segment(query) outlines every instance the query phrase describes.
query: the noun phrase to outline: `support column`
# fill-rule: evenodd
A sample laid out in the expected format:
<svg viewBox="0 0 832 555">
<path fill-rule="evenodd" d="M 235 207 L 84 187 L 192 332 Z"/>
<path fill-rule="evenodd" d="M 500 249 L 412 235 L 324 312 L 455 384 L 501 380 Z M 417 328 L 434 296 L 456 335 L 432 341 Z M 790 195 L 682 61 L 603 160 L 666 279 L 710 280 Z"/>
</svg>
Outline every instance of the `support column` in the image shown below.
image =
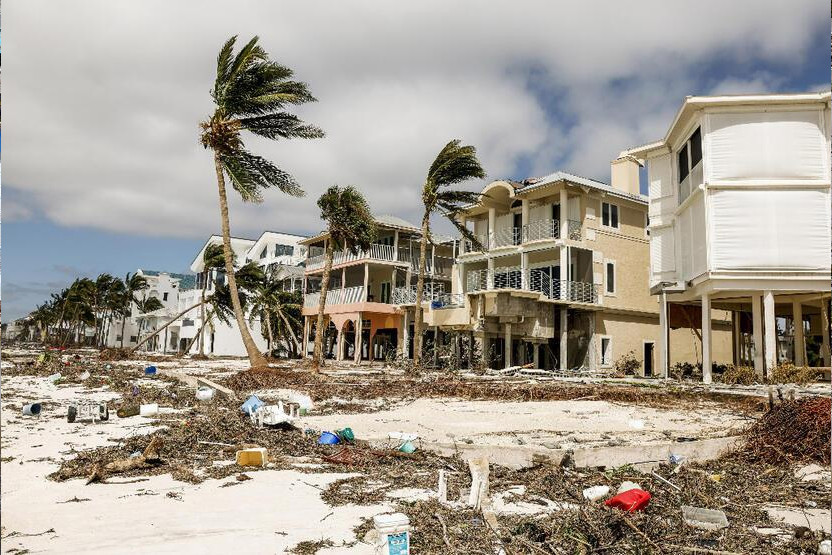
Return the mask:
<svg viewBox="0 0 832 555">
<path fill-rule="evenodd" d="M 362 356 L 363 332 L 363 314 L 359 312 L 355 327 L 355 347 L 354 360 L 355 364 L 360 364 Z"/>
<path fill-rule="evenodd" d="M 560 371 L 564 372 L 568 369 L 567 365 L 568 351 L 567 353 L 568 345 L 568 332 L 567 328 L 568 324 L 568 310 L 565 306 L 560 309 L 560 346 L 559 367 Z"/>
<path fill-rule="evenodd" d="M 308 346 L 310 330 L 311 325 L 309 317 L 304 317 L 303 339 L 301 357 L 306 359 L 308 356 Z"/>
<path fill-rule="evenodd" d="M 408 315 L 409 314 L 407 309 L 404 309 L 402 316 L 402 330 L 400 339 L 399 344 L 399 348 L 400 354 L 403 358 L 407 358 L 408 354 L 408 343 L 409 339 L 408 334 L 409 334 Z"/>
<path fill-rule="evenodd" d="M 511 343 L 512 345 L 511 336 L 511 323 L 505 323 L 505 346 L 504 350 L 505 356 L 505 368 L 509 368 L 512 364 L 512 352 Z"/>
<path fill-rule="evenodd" d="M 597 359 L 598 349 L 596 343 L 597 343 L 596 328 L 597 313 L 591 312 L 589 315 L 589 330 L 588 353 L 588 358 L 589 370 L 592 372 L 596 372 L 599 366 Z"/>
<path fill-rule="evenodd" d="M 393 254 L 393 259 L 394 261 L 398 261 L 398 251 L 399 235 L 399 231 L 395 229 L 394 233 Z"/>
<path fill-rule="evenodd" d="M 821 309 L 821 331 L 822 335 L 821 356 L 825 367 L 830 367 L 830 341 L 828 305 L 826 299 L 822 299 L 820 307 Z"/>
<path fill-rule="evenodd" d="M 438 325 L 433 327 L 434 333 L 434 367 L 438 367 L 438 358 L 439 354 L 438 350 L 439 346 L 439 329 Z"/>
<path fill-rule="evenodd" d="M 343 303 L 344 301 L 345 287 L 345 268 L 347 267 L 342 267 L 341 276 L 341 301 L 339 302 Z"/>
<path fill-rule="evenodd" d="M 559 292 L 558 298 L 562 300 L 567 299 L 568 283 L 570 278 L 569 273 L 568 247 L 563 244 L 560 248 L 560 283 L 554 284 L 554 290 Z"/>
<path fill-rule="evenodd" d="M 666 293 L 663 289 L 660 299 L 659 330 L 658 355 L 658 363 L 660 375 L 666 379 L 669 377 L 669 350 L 668 346 L 669 342 L 668 311 Z"/>
<path fill-rule="evenodd" d="M 741 313 L 737 311 L 732 311 L 732 342 L 733 346 L 732 363 L 737 367 L 741 365 L 741 360 L 742 360 L 740 348 L 741 328 L 739 319 Z"/>
<path fill-rule="evenodd" d="M 766 370 L 769 376 L 777 363 L 777 336 L 774 294 L 770 291 L 765 291 L 763 297 L 764 327 L 765 365 Z"/>
<path fill-rule="evenodd" d="M 487 261 L 486 289 L 491 291 L 494 287 L 494 258 L 489 257 Z"/>
<path fill-rule="evenodd" d="M 539 369 L 540 367 L 539 360 L 539 356 L 540 344 L 537 343 L 533 343 L 533 364 L 535 369 Z"/>
<path fill-rule="evenodd" d="M 344 358 L 345 351 L 344 330 L 340 329 L 337 333 L 337 342 L 338 340 L 336 355 L 336 360 L 341 362 Z"/>
<path fill-rule="evenodd" d="M 703 383 L 710 384 L 712 381 L 712 364 L 711 341 L 711 305 L 709 295 L 706 293 L 701 296 L 702 312 L 701 320 L 702 350 L 703 376 Z"/>
<path fill-rule="evenodd" d="M 521 199 L 521 242 L 525 242 L 529 239 L 526 235 L 526 230 L 529 223 L 529 204 L 530 204 L 528 199 Z"/>
<path fill-rule="evenodd" d="M 805 342 L 803 322 L 802 304 L 798 301 L 793 301 L 794 343 L 793 347 L 794 355 L 794 365 L 801 367 L 806 364 L 804 356 L 805 350 Z"/>
<path fill-rule="evenodd" d="M 496 224 L 496 212 L 495 208 L 488 208 L 488 244 L 484 245 L 486 250 L 490 249 L 494 244 L 494 236 Z"/>
<path fill-rule="evenodd" d="M 528 252 L 521 252 L 521 290 L 530 290 L 529 281 L 528 256 Z"/>
<path fill-rule="evenodd" d="M 564 239 L 568 238 L 568 193 L 565 185 L 563 185 L 560 192 L 560 211 L 559 234 L 559 238 Z"/>
<path fill-rule="evenodd" d="M 765 373 L 764 366 L 763 351 L 763 339 L 761 305 L 761 296 L 758 294 L 753 294 L 751 298 L 752 306 L 753 347 L 753 362 L 755 373 L 759 378 L 763 377 Z"/>
<path fill-rule="evenodd" d="M 364 289 L 362 297 L 364 302 L 367 302 L 369 299 L 369 290 L 368 286 L 369 282 L 369 263 L 364 263 L 364 274 L 363 287 Z M 344 301 L 342 298 L 342 302 Z"/>
</svg>

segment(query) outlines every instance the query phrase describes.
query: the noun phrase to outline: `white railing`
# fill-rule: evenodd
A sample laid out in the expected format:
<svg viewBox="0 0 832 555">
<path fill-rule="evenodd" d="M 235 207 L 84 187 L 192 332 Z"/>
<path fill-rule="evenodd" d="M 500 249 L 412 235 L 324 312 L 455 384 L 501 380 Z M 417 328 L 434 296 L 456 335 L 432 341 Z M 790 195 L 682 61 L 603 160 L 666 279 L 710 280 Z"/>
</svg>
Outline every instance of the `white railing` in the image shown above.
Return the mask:
<svg viewBox="0 0 832 555">
<path fill-rule="evenodd" d="M 364 286 L 354 286 L 352 287 L 332 289 L 327 292 L 326 306 L 357 303 L 365 301 Z M 319 306 L 320 298 L 320 292 L 308 293 L 304 296 L 304 307 L 315 307 Z"/>
<path fill-rule="evenodd" d="M 491 237 L 490 246 L 491 249 L 507 246 L 521 245 L 522 241 L 522 228 L 516 227 L 512 227 L 510 228 L 505 228 L 496 230 Z"/>
<path fill-rule="evenodd" d="M 581 240 L 581 222 L 574 220 L 567 220 L 567 226 L 568 238 L 571 240 L 577 241 Z"/>
<path fill-rule="evenodd" d="M 487 251 L 489 248 L 489 239 L 488 234 L 479 234 L 475 236 L 482 246 L 482 248 L 475 248 L 473 242 L 466 238 L 463 242 L 463 249 L 465 253 Z"/>
<path fill-rule="evenodd" d="M 526 225 L 523 229 L 523 234 L 524 242 L 537 241 L 539 240 L 554 239 L 559 237 L 560 222 L 557 220 L 548 219 L 544 220 L 539 220 Z"/>
<path fill-rule="evenodd" d="M 527 283 L 523 283 L 522 270 L 519 266 L 496 268 L 491 273 L 486 269 L 469 271 L 467 277 L 467 291 L 472 292 L 490 289 L 513 289 L 539 292 L 548 299 L 582 303 L 595 304 L 599 303 L 598 286 L 592 283 L 553 279 L 549 274 L 541 270 L 535 269 L 529 271 Z"/>
<path fill-rule="evenodd" d="M 429 302 L 432 309 L 453 308 L 464 306 L 465 302 L 465 294 L 453 294 L 447 293 L 439 287 L 431 287 L 427 283 L 424 290 L 422 302 Z M 416 304 L 416 285 L 398 287 L 393 290 L 392 303 L 400 305 Z"/>
<path fill-rule="evenodd" d="M 391 261 L 395 260 L 394 253 L 394 249 L 392 245 L 376 244 L 372 244 L 367 251 L 359 249 L 355 254 L 348 250 L 341 250 L 333 253 L 333 265 L 336 265 L 357 260 L 369 259 L 387 261 Z M 325 264 L 325 254 L 312 257 L 306 260 L 306 270 L 312 270 L 322 268 Z M 401 254 L 402 249 L 398 250 Z"/>
<path fill-rule="evenodd" d="M 702 162 L 700 161 L 692 168 L 690 172 L 680 184 L 679 187 L 679 202 L 680 204 L 703 183 L 703 171 Z"/>
</svg>

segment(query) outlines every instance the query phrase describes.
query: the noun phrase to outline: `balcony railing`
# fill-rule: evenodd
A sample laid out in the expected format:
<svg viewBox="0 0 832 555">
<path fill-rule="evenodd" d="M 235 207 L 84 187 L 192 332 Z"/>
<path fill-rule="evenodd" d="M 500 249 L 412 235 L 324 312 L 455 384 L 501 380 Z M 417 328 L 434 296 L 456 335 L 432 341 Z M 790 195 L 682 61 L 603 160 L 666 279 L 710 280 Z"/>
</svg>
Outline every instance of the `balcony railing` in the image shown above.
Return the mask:
<svg viewBox="0 0 832 555">
<path fill-rule="evenodd" d="M 567 220 L 567 227 L 568 237 L 570 240 L 579 241 L 582 237 L 581 222 L 574 220 Z"/>
<path fill-rule="evenodd" d="M 357 303 L 365 301 L 364 286 L 354 286 L 352 287 L 332 289 L 327 292 L 326 306 L 332 306 L 336 305 Z M 319 306 L 320 298 L 320 292 L 309 293 L 304 296 L 304 307 L 315 307 Z"/>
<path fill-rule="evenodd" d="M 598 286 L 594 283 L 554 279 L 547 273 L 537 269 L 529 271 L 528 278 L 524 281 L 521 267 L 514 266 L 510 267 L 496 268 L 491 271 L 485 269 L 470 271 L 467 276 L 467 291 L 471 292 L 490 289 L 509 289 L 533 291 L 542 293 L 547 299 L 594 304 L 599 302 Z"/>
<path fill-rule="evenodd" d="M 337 251 L 333 255 L 333 265 L 343 264 L 344 263 L 357 260 L 369 259 L 385 261 L 394 261 L 394 250 L 392 245 L 374 244 L 367 250 L 359 249 L 356 253 L 346 250 Z M 325 253 L 306 259 L 306 266 L 307 270 L 312 270 L 322 268 L 325 263 Z"/>
<path fill-rule="evenodd" d="M 534 241 L 559 238 L 560 234 L 559 232 L 560 224 L 558 220 L 547 219 L 545 220 L 538 220 L 523 227 L 523 232 L 524 242 Z"/>
<path fill-rule="evenodd" d="M 438 288 L 432 288 L 426 287 L 424 291 L 422 301 L 430 303 L 431 308 L 435 309 L 454 308 L 460 307 L 465 305 L 465 294 L 455 294 L 447 293 Z M 412 285 L 410 286 L 398 287 L 393 290 L 392 303 L 402 305 L 415 304 L 416 300 L 416 286 Z"/>
<path fill-rule="evenodd" d="M 470 240 L 463 240 L 463 253 L 482 252 L 502 247 L 518 245 L 528 242 L 561 238 L 560 220 L 545 219 L 535 221 L 520 228 L 516 227 L 499 229 L 492 234 L 482 234 L 475 236 L 483 246 L 482 250 L 476 249 Z M 578 241 L 582 239 L 582 223 L 578 220 L 566 220 L 567 239 Z"/>
</svg>

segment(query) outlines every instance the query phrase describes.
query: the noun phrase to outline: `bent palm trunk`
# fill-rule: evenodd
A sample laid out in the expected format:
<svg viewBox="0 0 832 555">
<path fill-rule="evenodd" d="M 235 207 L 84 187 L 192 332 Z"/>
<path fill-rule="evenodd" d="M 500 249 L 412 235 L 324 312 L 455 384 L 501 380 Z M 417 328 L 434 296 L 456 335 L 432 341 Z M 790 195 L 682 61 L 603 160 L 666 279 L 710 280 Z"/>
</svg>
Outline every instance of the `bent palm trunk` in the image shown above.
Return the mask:
<svg viewBox="0 0 832 555">
<path fill-rule="evenodd" d="M 413 343 L 414 341 L 414 367 L 418 368 L 420 364 L 422 352 L 422 326 L 423 320 L 422 305 L 424 284 L 426 257 L 426 253 L 429 219 L 429 213 L 425 212 L 422 223 L 420 246 L 420 257 L 418 273 L 416 296 L 415 317 Z"/>
<path fill-rule="evenodd" d="M 245 319 L 240 301 L 233 265 L 227 197 L 222 167 L 219 155 L 215 153 L 215 166 L 217 177 L 219 194 L 225 267 L 233 309 L 243 342 L 247 352 L 251 367 L 266 366 L 267 362 L 264 356 L 259 351 L 250 333 Z"/>
<path fill-rule="evenodd" d="M 155 331 L 147 337 L 141 340 L 136 346 L 131 349 L 131 352 L 134 352 L 140 347 L 148 341 L 163 331 L 175 321 L 190 311 L 202 305 L 204 301 L 201 301 L 184 310 L 175 316 L 161 327 Z"/>
<path fill-rule="evenodd" d="M 334 247 L 333 241 L 330 239 L 327 243 L 324 271 L 322 278 L 319 302 L 317 323 L 313 356 L 313 364 L 317 367 L 323 365 L 323 346 L 324 324 L 324 313 L 328 288 L 333 261 Z"/>
</svg>

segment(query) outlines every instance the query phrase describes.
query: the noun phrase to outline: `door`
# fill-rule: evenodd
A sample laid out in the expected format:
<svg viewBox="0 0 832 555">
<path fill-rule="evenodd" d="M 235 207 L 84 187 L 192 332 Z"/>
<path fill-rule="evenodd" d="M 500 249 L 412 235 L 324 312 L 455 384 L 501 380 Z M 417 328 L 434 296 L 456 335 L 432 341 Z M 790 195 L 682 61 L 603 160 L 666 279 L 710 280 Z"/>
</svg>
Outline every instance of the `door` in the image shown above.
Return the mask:
<svg viewBox="0 0 832 555">
<path fill-rule="evenodd" d="M 648 377 L 653 375 L 653 364 L 654 342 L 644 342 L 644 376 Z"/>
<path fill-rule="evenodd" d="M 518 245 L 522 243 L 522 213 L 515 213 L 513 216 L 513 244 Z"/>
<path fill-rule="evenodd" d="M 381 288 L 381 297 L 380 302 L 386 304 L 390 304 L 391 300 L 391 282 L 383 282 L 380 284 Z"/>
<path fill-rule="evenodd" d="M 559 229 L 560 215 L 560 204 L 552 204 L 552 220 L 557 223 L 553 224 L 558 227 L 552 229 Z M 555 235 L 556 239 L 561 237 L 561 233 L 556 233 Z"/>
</svg>

